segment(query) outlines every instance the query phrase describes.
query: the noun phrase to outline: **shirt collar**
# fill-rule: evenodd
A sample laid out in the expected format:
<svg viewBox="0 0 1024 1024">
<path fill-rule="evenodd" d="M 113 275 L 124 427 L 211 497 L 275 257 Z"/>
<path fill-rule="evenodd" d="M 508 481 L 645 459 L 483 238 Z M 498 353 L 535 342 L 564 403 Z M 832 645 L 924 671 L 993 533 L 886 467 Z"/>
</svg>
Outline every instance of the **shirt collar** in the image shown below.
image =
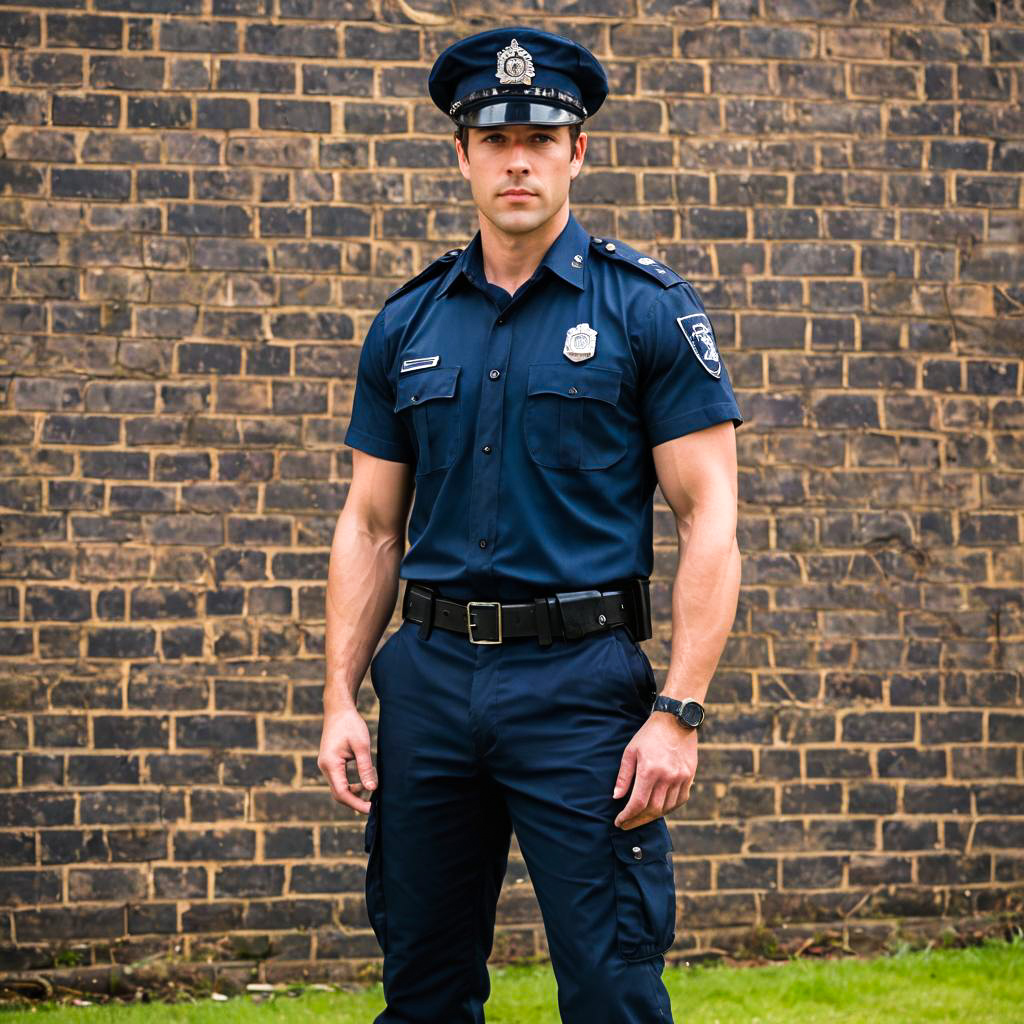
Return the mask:
<svg viewBox="0 0 1024 1024">
<path fill-rule="evenodd" d="M 560 234 L 549 248 L 541 262 L 540 267 L 545 267 L 569 284 L 581 290 L 584 288 L 584 277 L 590 239 L 589 235 L 570 210 L 568 221 Z M 482 254 L 479 230 L 447 272 L 438 294 L 438 298 L 446 295 L 461 278 L 471 281 L 483 278 Z"/>
</svg>

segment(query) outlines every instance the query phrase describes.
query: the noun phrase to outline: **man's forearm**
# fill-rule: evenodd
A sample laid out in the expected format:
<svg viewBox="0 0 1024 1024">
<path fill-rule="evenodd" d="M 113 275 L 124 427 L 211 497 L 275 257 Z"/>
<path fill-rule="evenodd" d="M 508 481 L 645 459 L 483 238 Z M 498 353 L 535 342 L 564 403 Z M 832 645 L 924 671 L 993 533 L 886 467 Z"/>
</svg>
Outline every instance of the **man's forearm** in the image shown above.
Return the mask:
<svg viewBox="0 0 1024 1024">
<path fill-rule="evenodd" d="M 672 636 L 670 664 L 662 694 L 676 698 L 693 697 L 703 702 L 735 618 L 741 573 L 741 557 L 735 535 L 735 518 L 709 505 L 706 509 L 695 511 L 685 534 L 680 530 L 680 556 L 672 591 Z"/>
<path fill-rule="evenodd" d="M 339 518 L 333 540 L 328 573 L 326 605 L 326 678 L 324 696 L 325 714 L 354 705 L 359 688 L 380 637 L 386 628 L 394 609 L 398 586 L 398 572 L 404 548 L 404 537 L 387 534 L 376 534 L 363 528 L 354 515 L 348 515 L 343 511 Z"/>
</svg>

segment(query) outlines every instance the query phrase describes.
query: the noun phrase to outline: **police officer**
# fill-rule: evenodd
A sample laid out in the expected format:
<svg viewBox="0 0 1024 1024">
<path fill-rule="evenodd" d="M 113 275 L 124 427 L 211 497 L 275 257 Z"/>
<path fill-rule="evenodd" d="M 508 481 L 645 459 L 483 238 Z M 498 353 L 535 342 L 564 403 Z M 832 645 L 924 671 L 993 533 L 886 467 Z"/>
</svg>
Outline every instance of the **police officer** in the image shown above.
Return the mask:
<svg viewBox="0 0 1024 1024">
<path fill-rule="evenodd" d="M 675 889 L 666 814 L 689 798 L 705 694 L 735 614 L 739 580 L 735 430 L 743 421 L 712 328 L 696 290 L 672 269 L 616 240 L 588 235 L 569 209 L 568 188 L 581 169 L 588 139 L 580 127 L 607 96 L 607 79 L 595 56 L 574 42 L 533 28 L 488 30 L 453 44 L 438 57 L 429 78 L 430 97 L 456 124 L 455 151 L 479 212 L 479 231 L 465 249 L 447 252 L 388 297 L 364 340 L 346 443 L 354 449 L 351 487 L 335 533 L 328 578 L 325 716 L 319 763 L 337 800 L 366 814 L 366 904 L 382 952 L 386 1007 L 376 1024 L 467 1024 L 484 1021 L 496 909 L 514 829 L 541 909 L 562 1020 L 574 1024 L 646 1024 L 673 1019 L 662 976 L 665 952 L 675 939 Z M 681 554 L 672 593 L 672 657 L 662 695 L 639 641 L 651 636 L 648 578 L 652 570 L 652 498 L 658 483 L 675 516 Z M 379 707 L 376 760 L 355 697 L 368 664 Z M 395 605 L 399 577 L 405 580 L 401 626 L 375 651 Z M 360 782 L 348 783 L 346 768 L 354 759 Z"/>
</svg>

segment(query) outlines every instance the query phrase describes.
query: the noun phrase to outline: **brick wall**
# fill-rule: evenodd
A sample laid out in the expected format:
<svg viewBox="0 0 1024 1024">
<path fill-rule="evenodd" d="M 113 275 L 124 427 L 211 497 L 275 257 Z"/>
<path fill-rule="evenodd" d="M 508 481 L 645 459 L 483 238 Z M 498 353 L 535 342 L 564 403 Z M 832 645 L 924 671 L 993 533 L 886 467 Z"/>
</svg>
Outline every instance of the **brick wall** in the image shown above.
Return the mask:
<svg viewBox="0 0 1024 1024">
<path fill-rule="evenodd" d="M 0 528 L 0 705 L 0 939 L 7 969 L 129 961 L 173 950 L 186 958 L 269 958 L 268 972 L 358 976 L 379 954 L 363 910 L 363 818 L 332 804 L 315 768 L 328 542 L 351 472 L 343 445 L 361 337 L 389 290 L 476 228 L 467 188 L 455 168 L 448 123 L 424 96 L 432 56 L 455 38 L 497 22 L 478 0 L 51 0 L 0 4 L 0 363 Z M 1019 0 L 584 0 L 541 7 L 525 0 L 500 14 L 577 37 L 604 59 L 615 93 L 593 122 L 587 169 L 573 189 L 577 213 L 591 231 L 638 244 L 695 282 L 707 302 L 748 422 L 739 434 L 744 585 L 734 630 L 711 691 L 712 709 L 690 804 L 671 816 L 679 884 L 679 953 L 747 944 L 754 926 L 775 927 L 786 942 L 825 932 L 857 948 L 882 943 L 903 917 L 926 930 L 949 918 L 1018 910 L 1024 872 L 1022 655 L 1024 350 L 1024 4 Z M 495 957 L 544 953 L 540 916 L 514 848 Z M 656 637 L 646 646 L 661 676 L 667 663 L 674 530 L 665 505 L 657 507 Z"/>
</svg>

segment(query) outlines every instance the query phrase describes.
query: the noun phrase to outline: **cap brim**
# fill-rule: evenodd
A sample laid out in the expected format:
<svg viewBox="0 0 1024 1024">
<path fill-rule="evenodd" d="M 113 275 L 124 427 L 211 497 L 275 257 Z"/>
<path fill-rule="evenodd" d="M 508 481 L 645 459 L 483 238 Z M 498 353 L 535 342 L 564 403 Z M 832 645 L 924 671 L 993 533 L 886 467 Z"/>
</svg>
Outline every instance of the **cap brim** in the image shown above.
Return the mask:
<svg viewBox="0 0 1024 1024">
<path fill-rule="evenodd" d="M 564 107 L 517 99 L 497 102 L 458 112 L 455 119 L 462 125 L 479 128 L 510 124 L 532 124 L 552 126 L 578 124 L 582 123 L 583 118 Z"/>
</svg>

